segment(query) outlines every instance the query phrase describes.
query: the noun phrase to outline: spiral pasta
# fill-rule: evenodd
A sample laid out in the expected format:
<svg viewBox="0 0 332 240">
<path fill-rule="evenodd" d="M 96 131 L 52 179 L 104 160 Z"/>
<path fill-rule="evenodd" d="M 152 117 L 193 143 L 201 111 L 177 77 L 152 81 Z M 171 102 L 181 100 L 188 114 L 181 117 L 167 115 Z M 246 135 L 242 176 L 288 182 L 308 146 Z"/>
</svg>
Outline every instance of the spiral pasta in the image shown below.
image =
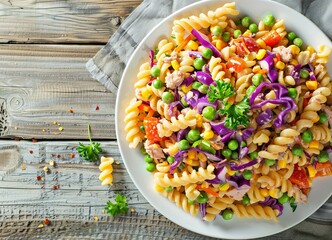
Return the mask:
<svg viewBox="0 0 332 240">
<path fill-rule="evenodd" d="M 126 140 L 130 143 L 129 146 L 130 148 L 134 148 L 143 140 L 143 136 L 139 128 L 138 121 L 137 116 L 138 118 L 139 112 L 138 108 L 142 103 L 142 101 L 137 101 L 135 98 L 131 100 L 130 104 L 126 109 L 126 114 L 127 114 L 124 120 L 126 124 L 125 126 L 125 130 L 127 133 Z"/>
<path fill-rule="evenodd" d="M 112 186 L 113 182 L 113 178 L 112 171 L 113 173 L 113 168 L 112 164 L 114 163 L 114 159 L 110 157 L 101 157 L 101 162 L 99 166 L 101 173 L 99 176 L 99 180 L 103 183 L 101 183 L 103 186 L 108 185 Z"/>
</svg>

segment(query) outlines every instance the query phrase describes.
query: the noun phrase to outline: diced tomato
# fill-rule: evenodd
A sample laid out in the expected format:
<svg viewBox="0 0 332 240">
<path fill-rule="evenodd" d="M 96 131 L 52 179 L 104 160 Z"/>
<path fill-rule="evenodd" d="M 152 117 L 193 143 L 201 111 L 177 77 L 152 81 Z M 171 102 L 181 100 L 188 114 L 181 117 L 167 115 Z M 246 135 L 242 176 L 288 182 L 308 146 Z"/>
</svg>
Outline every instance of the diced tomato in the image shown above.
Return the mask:
<svg viewBox="0 0 332 240">
<path fill-rule="evenodd" d="M 138 108 L 140 111 L 141 112 L 149 112 L 151 108 L 149 105 L 145 104 L 141 104 Z"/>
<path fill-rule="evenodd" d="M 318 162 L 316 165 L 316 169 L 317 173 L 316 172 L 316 177 L 323 176 L 328 176 L 332 175 L 332 165 L 330 161 L 326 161 L 328 162 L 322 163 Z"/>
<path fill-rule="evenodd" d="M 260 48 L 256 41 L 253 38 L 249 37 L 243 37 L 244 43 L 249 51 L 252 52 L 258 52 L 258 51 Z"/>
<path fill-rule="evenodd" d="M 233 57 L 231 58 L 230 58 L 226 65 L 228 69 L 232 69 L 236 72 L 238 73 L 243 71 L 244 70 L 246 66 L 246 62 L 242 59 L 238 57 Z"/>
<path fill-rule="evenodd" d="M 292 183 L 298 186 L 299 188 L 304 189 L 309 188 L 309 184 L 308 177 L 304 168 L 300 167 L 298 164 L 294 165 L 294 170 L 290 178 L 289 179 Z"/>
<path fill-rule="evenodd" d="M 146 117 L 143 122 L 143 124 L 145 131 L 147 139 L 152 143 L 154 143 L 163 140 L 163 138 L 159 137 L 158 133 L 157 124 L 159 123 L 159 119 L 154 117 Z"/>
<path fill-rule="evenodd" d="M 271 47 L 272 47 L 279 43 L 281 39 L 281 36 L 274 30 L 271 31 L 262 37 L 263 40 L 266 44 L 267 45 Z"/>
<path fill-rule="evenodd" d="M 236 53 L 238 56 L 243 57 L 247 54 L 242 44 L 240 43 L 235 44 L 236 46 Z"/>
</svg>

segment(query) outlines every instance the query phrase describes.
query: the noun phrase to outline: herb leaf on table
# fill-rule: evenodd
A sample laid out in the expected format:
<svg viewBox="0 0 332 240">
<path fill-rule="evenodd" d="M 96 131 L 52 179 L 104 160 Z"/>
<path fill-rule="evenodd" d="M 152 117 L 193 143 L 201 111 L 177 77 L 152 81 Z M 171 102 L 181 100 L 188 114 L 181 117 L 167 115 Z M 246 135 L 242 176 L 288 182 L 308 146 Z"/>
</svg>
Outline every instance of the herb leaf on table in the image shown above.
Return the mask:
<svg viewBox="0 0 332 240">
<path fill-rule="evenodd" d="M 100 143 L 96 143 L 92 141 L 91 136 L 91 128 L 89 124 L 88 126 L 88 135 L 90 142 L 90 144 L 89 145 L 85 145 L 81 143 L 79 143 L 79 147 L 77 148 L 76 149 L 81 157 L 83 157 L 85 160 L 93 162 L 97 161 L 99 158 L 99 153 L 103 152 L 102 151 L 102 148 L 100 147 Z"/>
<path fill-rule="evenodd" d="M 107 213 L 113 216 L 119 215 L 120 214 L 127 213 L 128 211 L 128 204 L 126 200 L 126 197 L 118 193 L 115 198 L 115 203 L 108 201 L 106 206 L 105 209 Z"/>
</svg>

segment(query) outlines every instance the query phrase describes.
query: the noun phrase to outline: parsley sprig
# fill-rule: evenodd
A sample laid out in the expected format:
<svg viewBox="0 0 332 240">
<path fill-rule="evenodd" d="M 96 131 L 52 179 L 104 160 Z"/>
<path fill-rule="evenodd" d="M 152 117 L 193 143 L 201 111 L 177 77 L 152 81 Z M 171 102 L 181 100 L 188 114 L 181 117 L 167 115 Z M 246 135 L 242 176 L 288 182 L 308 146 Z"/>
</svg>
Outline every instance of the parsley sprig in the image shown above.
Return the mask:
<svg viewBox="0 0 332 240">
<path fill-rule="evenodd" d="M 105 209 L 107 213 L 113 216 L 119 215 L 120 214 L 127 213 L 128 211 L 128 204 L 126 200 L 126 197 L 118 193 L 115 198 L 115 203 L 108 201 L 106 206 Z"/>
<path fill-rule="evenodd" d="M 218 111 L 222 114 L 226 114 L 225 125 L 227 128 L 232 129 L 236 129 L 241 125 L 245 127 L 247 127 L 250 123 L 248 114 L 249 112 L 250 105 L 249 104 L 249 100 L 248 96 L 246 96 L 238 103 L 233 105 L 228 102 L 226 102 L 223 108 Z"/>
<path fill-rule="evenodd" d="M 207 93 L 208 97 L 208 101 L 212 103 L 219 99 L 223 100 L 224 99 L 231 96 L 235 95 L 234 89 L 231 85 L 231 84 L 220 80 L 216 80 L 216 86 L 212 85 L 210 85 L 210 87 Z"/>
<path fill-rule="evenodd" d="M 90 142 L 90 144 L 89 145 L 85 145 L 81 143 L 79 143 L 79 147 L 76 148 L 76 149 L 81 157 L 83 157 L 85 160 L 93 162 L 97 161 L 99 159 L 99 155 L 98 154 L 102 152 L 102 148 L 100 147 L 100 143 L 98 143 L 92 142 L 91 135 L 91 128 L 89 124 L 88 126 L 88 135 Z"/>
</svg>

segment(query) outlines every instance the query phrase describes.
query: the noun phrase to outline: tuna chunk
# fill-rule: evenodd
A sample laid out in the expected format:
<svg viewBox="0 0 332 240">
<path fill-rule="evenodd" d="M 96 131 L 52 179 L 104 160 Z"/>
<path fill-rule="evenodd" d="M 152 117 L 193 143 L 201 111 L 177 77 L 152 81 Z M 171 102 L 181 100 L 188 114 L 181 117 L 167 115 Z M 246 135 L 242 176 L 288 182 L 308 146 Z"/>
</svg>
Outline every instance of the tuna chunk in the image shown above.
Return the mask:
<svg viewBox="0 0 332 240">
<path fill-rule="evenodd" d="M 145 149 L 148 155 L 149 154 L 152 158 L 157 159 L 161 159 L 165 157 L 164 153 L 161 147 L 157 144 L 151 144 L 149 140 L 147 140 L 144 144 Z"/>
<path fill-rule="evenodd" d="M 185 73 L 175 70 L 177 71 L 172 72 L 171 74 L 167 75 L 165 79 L 167 88 L 174 89 L 180 85 L 183 81 L 185 77 Z"/>
<path fill-rule="evenodd" d="M 278 46 L 280 47 L 273 48 L 273 52 L 279 53 L 282 61 L 286 63 L 292 60 L 292 54 L 290 49 L 283 46 Z"/>
</svg>

